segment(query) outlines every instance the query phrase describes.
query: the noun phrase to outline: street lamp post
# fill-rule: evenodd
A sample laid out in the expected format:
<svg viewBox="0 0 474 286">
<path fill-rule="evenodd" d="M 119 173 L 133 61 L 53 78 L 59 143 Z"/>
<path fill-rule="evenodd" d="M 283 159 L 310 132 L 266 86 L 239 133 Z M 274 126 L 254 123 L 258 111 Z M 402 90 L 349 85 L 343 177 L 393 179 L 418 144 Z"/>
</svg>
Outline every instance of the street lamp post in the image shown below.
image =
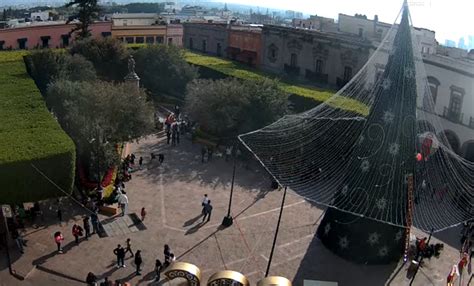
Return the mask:
<svg viewBox="0 0 474 286">
<path fill-rule="evenodd" d="M 266 272 L 265 273 L 265 277 L 268 277 L 271 265 L 275 247 L 276 243 L 282 216 L 283 211 L 285 203 L 286 196 L 287 192 L 287 187 L 285 186 L 284 192 L 281 205 L 280 210 L 279 216 L 273 242 L 269 259 L 267 266 Z"/>
<path fill-rule="evenodd" d="M 234 144 L 233 149 L 233 168 L 231 184 L 231 189 L 229 201 L 227 216 L 225 216 L 222 222 L 222 225 L 226 227 L 228 227 L 232 225 L 233 223 L 233 218 L 231 215 L 231 210 L 233 195 L 234 183 L 235 179 L 236 165 L 236 152 L 237 152 L 236 148 L 236 144 Z"/>
</svg>

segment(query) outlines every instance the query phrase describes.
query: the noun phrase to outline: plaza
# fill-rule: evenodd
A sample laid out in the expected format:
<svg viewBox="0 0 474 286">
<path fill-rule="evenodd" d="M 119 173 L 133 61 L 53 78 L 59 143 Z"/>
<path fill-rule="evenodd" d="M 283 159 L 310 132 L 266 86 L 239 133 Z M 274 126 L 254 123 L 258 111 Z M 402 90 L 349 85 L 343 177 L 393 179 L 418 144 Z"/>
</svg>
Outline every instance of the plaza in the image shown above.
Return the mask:
<svg viewBox="0 0 474 286">
<path fill-rule="evenodd" d="M 201 163 L 200 146 L 184 138 L 176 148 L 166 144 L 166 138 L 160 133 L 127 145 L 126 152 L 145 157 L 143 167 L 132 174 L 132 180 L 127 183 L 125 189 L 130 200 L 129 213 L 139 215 L 142 207 L 146 208 L 147 214 L 142 226 L 135 227 L 133 223 L 120 232 L 109 231 L 111 236 L 100 238 L 96 235 L 75 245 L 70 229 L 75 221 L 82 226 L 82 215 L 86 213 L 84 209 L 66 198 L 63 202 L 65 223 L 58 224 L 53 203 L 42 204 L 44 220 L 39 219 L 36 227 L 27 227 L 24 237 L 29 243 L 22 256 L 12 244 L 11 251 L 14 270 L 26 280 L 21 281 L 9 275 L 6 260 L 1 259 L 0 285 L 83 285 L 88 271 L 103 279 L 127 281 L 133 285 L 175 285 L 166 281 L 163 274 L 161 284 L 154 282 L 154 262 L 157 258 L 163 261 L 163 245 L 168 243 L 179 261 L 191 263 L 200 268 L 203 284 L 213 273 L 223 270 L 233 270 L 244 274 L 253 286 L 264 277 L 270 253 L 283 192 L 270 189 L 270 176 L 255 162 L 246 164 L 238 160 L 231 214 L 234 218 L 234 224 L 226 229 L 221 226 L 222 219 L 227 213 L 232 173 L 232 163 L 215 154 L 210 162 Z M 315 233 L 325 209 L 303 199 L 290 190 L 287 195 L 275 251 L 269 275 L 286 277 L 296 285 L 303 285 L 304 280 L 334 281 L 341 285 L 407 285 L 406 273 L 407 265 L 397 264 L 373 266 L 358 265 L 339 258 L 322 245 Z M 413 285 L 445 285 L 447 271 L 459 258 L 458 246 L 448 244 L 444 239 L 444 248 L 439 259 L 425 260 L 425 266 L 421 269 Z M 142 275 L 136 276 L 133 260 L 126 256 L 126 268 L 116 269 L 113 251 L 117 244 L 124 245 L 127 238 L 131 239 L 133 252 L 140 249 L 144 261 Z M 201 224 L 201 200 L 204 194 L 208 194 L 214 208 L 210 222 Z M 59 230 L 65 235 L 64 254 L 57 254 L 52 234 Z M 124 219 L 120 216 L 112 217 L 101 216 L 102 223 L 120 224 Z M 165 154 L 164 164 L 159 166 L 157 160 L 150 162 L 151 152 Z M 458 229 L 453 229 L 447 234 L 452 234 L 451 241 L 457 240 Z M 433 238 L 431 243 L 436 243 L 439 239 Z"/>
</svg>

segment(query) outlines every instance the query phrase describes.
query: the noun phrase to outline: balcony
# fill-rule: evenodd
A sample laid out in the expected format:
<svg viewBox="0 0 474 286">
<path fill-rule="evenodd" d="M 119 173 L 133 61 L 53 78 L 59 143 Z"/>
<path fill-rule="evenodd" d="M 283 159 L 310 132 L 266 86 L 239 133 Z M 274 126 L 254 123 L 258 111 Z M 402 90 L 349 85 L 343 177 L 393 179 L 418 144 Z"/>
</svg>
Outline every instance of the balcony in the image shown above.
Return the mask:
<svg viewBox="0 0 474 286">
<path fill-rule="evenodd" d="M 311 70 L 306 69 L 306 72 L 305 77 L 310 80 L 313 81 L 318 82 L 316 83 L 327 84 L 328 82 L 328 74 L 326 74 L 315 72 Z"/>
<path fill-rule="evenodd" d="M 337 87 L 341 88 L 347 84 L 350 80 L 346 80 L 338 77 L 336 81 Z"/>
<path fill-rule="evenodd" d="M 450 121 L 454 123 L 462 124 L 463 120 L 463 113 L 460 113 L 454 112 L 447 107 L 444 107 L 443 113 L 443 117 Z M 471 118 L 471 124 L 472 122 L 472 116 Z"/>
<path fill-rule="evenodd" d="M 286 64 L 285 63 L 284 68 L 285 73 L 286 73 L 291 76 L 299 76 L 300 72 L 300 68 L 295 66 L 291 66 L 291 65 Z"/>
</svg>

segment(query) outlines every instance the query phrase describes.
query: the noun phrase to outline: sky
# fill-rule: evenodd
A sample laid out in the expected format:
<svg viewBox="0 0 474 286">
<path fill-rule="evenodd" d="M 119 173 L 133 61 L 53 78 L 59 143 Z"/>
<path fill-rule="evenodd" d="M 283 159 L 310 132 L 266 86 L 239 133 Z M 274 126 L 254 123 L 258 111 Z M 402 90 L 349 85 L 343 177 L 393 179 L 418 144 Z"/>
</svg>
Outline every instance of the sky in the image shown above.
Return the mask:
<svg viewBox="0 0 474 286">
<path fill-rule="evenodd" d="M 447 38 L 453 40 L 457 43 L 460 37 L 474 34 L 474 0 L 408 0 L 410 7 L 411 16 L 414 26 L 430 29 L 436 31 L 436 38 L 442 45 Z M 352 15 L 356 13 L 367 15 L 368 19 L 373 19 L 375 14 L 379 16 L 379 21 L 393 23 L 403 3 L 403 0 L 257 0 L 221 0 L 230 3 L 236 3 L 289 10 L 296 10 L 308 14 L 334 18 L 337 19 L 338 14 L 341 13 Z"/>
</svg>

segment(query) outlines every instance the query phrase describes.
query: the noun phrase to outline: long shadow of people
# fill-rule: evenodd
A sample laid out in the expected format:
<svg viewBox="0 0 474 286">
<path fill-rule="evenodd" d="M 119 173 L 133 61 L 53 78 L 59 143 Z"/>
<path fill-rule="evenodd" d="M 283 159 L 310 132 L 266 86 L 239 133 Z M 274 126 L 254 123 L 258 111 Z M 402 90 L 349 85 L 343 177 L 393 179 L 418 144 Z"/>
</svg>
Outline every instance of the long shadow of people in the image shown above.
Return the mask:
<svg viewBox="0 0 474 286">
<path fill-rule="evenodd" d="M 183 227 L 185 227 L 189 226 L 193 224 L 202 217 L 202 214 L 200 214 L 195 217 L 191 219 L 190 219 L 183 224 Z"/>
<path fill-rule="evenodd" d="M 76 245 L 75 241 L 71 241 L 62 248 L 63 253 L 61 254 L 59 254 L 57 250 L 54 251 L 48 254 L 33 260 L 32 264 L 35 265 L 39 265 L 43 264 L 49 259 L 57 255 L 63 255 L 65 254 Z"/>
<path fill-rule="evenodd" d="M 148 273 L 143 276 L 142 277 L 137 283 L 139 286 L 142 282 L 143 283 L 146 281 L 150 281 L 152 282 L 150 284 L 154 282 L 156 283 L 158 281 L 154 281 L 156 274 L 154 270 L 152 271 Z M 153 281 L 151 281 L 152 279 Z"/>
<path fill-rule="evenodd" d="M 207 224 L 207 220 L 206 222 L 200 222 L 191 228 L 186 231 L 185 235 L 189 235 L 194 233 L 196 232 L 202 227 L 206 224 Z"/>
</svg>

